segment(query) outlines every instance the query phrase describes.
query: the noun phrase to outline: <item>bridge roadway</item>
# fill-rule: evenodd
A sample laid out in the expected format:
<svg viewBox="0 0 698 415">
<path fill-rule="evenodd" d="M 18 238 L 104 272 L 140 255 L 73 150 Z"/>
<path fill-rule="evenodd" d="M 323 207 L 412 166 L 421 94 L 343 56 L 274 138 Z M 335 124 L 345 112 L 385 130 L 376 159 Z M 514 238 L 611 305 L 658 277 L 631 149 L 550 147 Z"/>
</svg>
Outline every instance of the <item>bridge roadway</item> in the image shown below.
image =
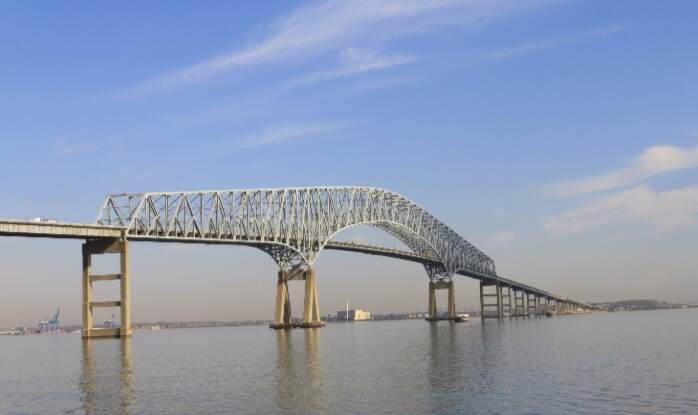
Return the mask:
<svg viewBox="0 0 698 415">
<path fill-rule="evenodd" d="M 453 277 L 457 274 L 480 280 L 481 318 L 521 317 L 592 310 L 594 306 L 504 278 L 497 274 L 494 260 L 413 201 L 395 192 L 371 187 L 297 187 L 299 188 L 237 189 L 185 192 L 113 194 L 107 196 L 97 216 L 95 224 L 68 223 L 53 221 L 0 220 L 0 236 L 15 236 L 82 239 L 83 274 L 82 283 L 83 338 L 131 336 L 128 246 L 131 241 L 174 242 L 209 244 L 233 244 L 253 246 L 269 254 L 279 267 L 273 328 L 320 327 L 325 324 L 321 320 L 313 265 L 322 249 L 344 250 L 420 262 L 429 276 L 428 320 L 457 320 Z M 372 226 L 383 231 L 403 243 L 411 252 L 335 241 L 335 236 L 342 231 L 358 225 Z M 95 307 L 120 307 L 121 327 L 114 329 L 94 329 L 92 312 Z M 288 281 L 305 281 L 305 293 L 302 322 L 292 320 Z M 116 301 L 93 301 L 93 283 L 112 280 L 120 281 L 120 299 Z M 120 254 L 119 272 L 97 275 L 92 272 L 92 256 L 103 254 Z M 440 289 L 448 290 L 447 313 L 438 313 L 435 292 Z"/>
<path fill-rule="evenodd" d="M 440 261 L 435 258 L 420 255 L 405 251 L 370 245 L 360 244 L 352 242 L 332 241 L 325 246 L 325 249 L 348 251 L 373 255 L 383 256 L 425 264 L 436 264 Z M 475 279 L 492 284 L 498 284 L 501 286 L 523 291 L 543 297 L 567 302 L 582 307 L 595 308 L 595 306 L 566 297 L 505 278 L 499 276 L 493 277 L 472 271 L 461 270 L 456 272 L 457 274 Z"/>
<path fill-rule="evenodd" d="M 153 238 L 127 234 L 127 227 L 50 221 L 0 219 L 0 236 L 39 237 L 47 238 L 78 239 L 92 241 L 92 246 L 100 246 L 92 254 L 98 253 L 121 252 L 118 247 L 112 248 L 113 242 L 123 239 L 133 241 L 201 243 L 206 244 L 229 244 L 255 246 L 258 241 L 172 238 L 167 237 Z M 533 296 L 555 302 L 555 310 L 562 303 L 567 310 L 592 310 L 595 306 L 498 276 L 492 276 L 470 270 L 458 270 L 457 274 L 476 279 L 486 286 L 495 286 L 499 290 L 505 288 L 526 294 L 527 299 Z M 325 245 L 325 249 L 346 251 L 387 257 L 419 263 L 427 267 L 440 265 L 439 259 L 428 255 L 377 246 L 331 240 Z M 123 312 L 129 314 L 124 300 L 129 297 L 128 293 L 122 293 L 122 301 L 109 301 L 95 302 L 90 300 L 91 288 L 83 286 L 88 301 L 83 303 L 85 314 L 91 315 L 94 307 L 121 307 Z M 537 303 L 532 314 L 530 305 L 525 306 L 522 298 L 518 299 L 513 311 L 510 297 L 508 313 L 510 317 L 525 316 L 541 312 Z M 122 333 L 120 329 L 99 329 L 88 327 L 83 334 L 87 337 L 118 337 L 128 333 Z M 89 286 L 95 281 L 124 280 L 123 276 L 127 274 L 127 265 L 122 263 L 122 272 L 117 274 L 95 275 L 88 276 Z M 497 307 L 494 317 L 500 318 L 507 314 L 503 311 L 505 298 L 500 291 L 496 293 L 500 305 L 488 304 Z M 483 315 L 486 315 L 486 294 L 482 293 Z M 91 318 L 86 317 L 84 323 L 91 326 Z M 130 320 L 130 316 L 121 318 Z M 86 259 L 89 262 L 89 252 Z"/>
<path fill-rule="evenodd" d="M 44 237 L 51 238 L 78 239 L 116 239 L 125 234 L 125 227 L 63 222 L 18 220 L 0 219 L 0 236 Z M 387 257 L 425 264 L 436 264 L 440 262 L 437 258 L 421 255 L 406 251 L 351 242 L 331 241 L 326 244 L 325 249 L 346 251 Z M 472 271 L 462 270 L 457 274 L 489 283 L 498 283 L 502 286 L 520 290 L 540 296 L 568 302 L 583 307 L 592 307 L 592 305 L 498 276 L 494 277 Z M 175 238 L 160 238 L 157 242 L 174 242 L 220 244 L 229 244 L 255 246 L 252 242 L 221 240 L 179 240 Z M 136 236 L 126 236 L 127 240 L 153 242 L 153 238 L 144 238 Z"/>
<path fill-rule="evenodd" d="M 127 232 L 125 227 L 62 222 L 0 219 L 0 236 L 40 237 L 66 239 L 119 239 Z M 387 257 L 419 263 L 437 265 L 440 261 L 436 258 L 406 251 L 351 242 L 331 241 L 326 244 L 325 249 L 346 251 Z M 543 297 L 565 301 L 584 307 L 591 307 L 591 305 L 566 297 L 498 276 L 494 277 L 472 271 L 462 270 L 457 274 L 489 283 L 498 283 L 502 286 L 525 291 Z M 181 240 L 174 238 L 162 238 L 155 241 L 161 242 L 173 242 L 246 245 L 255 246 L 252 242 L 224 240 Z M 126 236 L 127 240 L 140 241 L 154 241 L 152 238 L 144 238 L 136 236 Z"/>
</svg>

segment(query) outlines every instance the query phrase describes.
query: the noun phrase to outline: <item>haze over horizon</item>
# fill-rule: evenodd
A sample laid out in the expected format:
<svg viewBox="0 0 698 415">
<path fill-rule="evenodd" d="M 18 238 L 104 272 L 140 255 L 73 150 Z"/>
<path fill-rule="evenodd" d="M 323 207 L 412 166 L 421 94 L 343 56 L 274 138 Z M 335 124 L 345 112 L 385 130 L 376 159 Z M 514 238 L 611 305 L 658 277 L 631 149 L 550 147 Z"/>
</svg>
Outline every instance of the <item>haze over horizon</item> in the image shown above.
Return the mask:
<svg viewBox="0 0 698 415">
<path fill-rule="evenodd" d="M 494 259 L 500 275 L 589 302 L 644 298 L 682 302 L 698 302 L 698 50 L 691 42 L 697 35 L 698 2 L 531 0 L 443 0 L 430 2 L 376 0 L 250 3 L 42 4 L 17 3 L 0 6 L 0 115 L 1 218 L 46 218 L 92 223 L 107 193 L 327 185 L 362 185 L 389 189 L 410 197 Z M 277 266 L 264 252 L 248 247 L 133 243 L 130 254 L 133 321 L 272 319 Z M 81 280 L 80 241 L 0 237 L 0 327 L 32 326 L 61 306 L 63 325 L 80 322 Z M 421 265 L 352 253 L 324 251 L 316 265 L 321 314 L 342 310 L 345 302 L 376 313 L 427 309 L 427 277 Z M 477 282 L 456 277 L 457 309 L 477 308 Z M 400 246 L 375 229 L 360 227 L 339 235 L 341 239 Z M 291 284 L 293 314 L 300 313 L 302 284 Z M 115 290 L 96 288 L 97 300 L 115 298 Z M 105 320 L 112 311 L 101 310 L 94 321 Z M 100 259 L 97 272 L 114 264 Z"/>
</svg>

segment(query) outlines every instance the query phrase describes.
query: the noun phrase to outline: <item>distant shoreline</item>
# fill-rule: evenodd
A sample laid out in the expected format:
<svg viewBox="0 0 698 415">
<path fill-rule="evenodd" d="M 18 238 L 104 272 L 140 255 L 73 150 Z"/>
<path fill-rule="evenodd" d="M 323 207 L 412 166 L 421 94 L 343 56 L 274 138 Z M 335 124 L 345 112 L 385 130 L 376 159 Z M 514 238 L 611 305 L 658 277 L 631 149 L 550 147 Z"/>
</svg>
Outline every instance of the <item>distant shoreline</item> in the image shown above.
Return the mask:
<svg viewBox="0 0 698 415">
<path fill-rule="evenodd" d="M 136 330 L 149 330 L 172 329 L 231 327 L 267 326 L 272 320 L 247 320 L 245 321 L 200 321 L 168 322 L 164 321 L 152 322 L 133 323 L 132 328 Z M 600 307 L 600 311 L 612 312 L 629 311 L 648 311 L 694 309 L 698 309 L 698 304 L 677 304 L 658 302 L 651 300 L 630 300 L 608 303 L 595 303 Z M 372 321 L 423 320 L 422 313 L 393 313 L 395 314 L 376 315 L 370 320 L 356 321 L 360 323 Z M 0 328 L 0 336 L 40 334 L 36 328 L 17 327 L 15 328 Z M 81 330 L 81 326 L 77 325 L 61 326 L 58 333 L 50 333 L 44 335 L 63 334 L 72 334 Z M 346 323 L 342 320 L 329 319 L 322 319 L 328 323 Z M 479 318 L 479 312 L 473 311 L 469 313 L 471 317 Z"/>
</svg>

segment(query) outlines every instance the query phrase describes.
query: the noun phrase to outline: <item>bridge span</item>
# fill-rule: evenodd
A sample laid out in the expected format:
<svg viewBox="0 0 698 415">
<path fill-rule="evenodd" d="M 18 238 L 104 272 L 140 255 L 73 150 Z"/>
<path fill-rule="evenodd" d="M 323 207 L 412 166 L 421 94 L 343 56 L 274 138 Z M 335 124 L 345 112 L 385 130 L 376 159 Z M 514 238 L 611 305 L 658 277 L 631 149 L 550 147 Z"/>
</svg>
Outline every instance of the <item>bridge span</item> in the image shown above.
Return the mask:
<svg viewBox="0 0 698 415">
<path fill-rule="evenodd" d="M 342 250 L 389 257 L 421 263 L 429 278 L 429 297 L 428 320 L 456 319 L 453 275 L 457 274 L 480 280 L 481 318 L 528 317 L 552 312 L 567 313 L 594 310 L 592 305 L 498 276 L 492 259 L 414 202 L 399 194 L 381 189 L 365 187 L 308 187 L 302 188 L 250 189 L 185 192 L 114 194 L 107 196 L 93 224 L 0 219 L 0 236 L 40 237 L 82 239 L 83 273 L 82 338 L 109 337 L 126 337 L 131 335 L 128 253 L 130 241 L 172 242 L 211 244 L 235 244 L 255 247 L 269 254 L 278 265 L 276 307 L 273 328 L 322 327 L 313 265 L 322 249 Z M 332 240 L 340 231 L 359 225 L 369 225 L 388 233 L 408 247 L 409 251 Z M 121 307 L 121 327 L 110 329 L 93 328 L 91 311 L 96 307 Z M 292 280 L 305 280 L 305 294 L 302 323 L 292 322 L 288 284 Z M 91 256 L 112 253 L 120 254 L 120 266 L 117 273 L 97 275 L 91 272 Z M 120 299 L 115 301 L 92 301 L 93 282 L 120 280 Z M 437 312 L 436 289 L 448 289 L 447 311 L 444 318 Z"/>
</svg>

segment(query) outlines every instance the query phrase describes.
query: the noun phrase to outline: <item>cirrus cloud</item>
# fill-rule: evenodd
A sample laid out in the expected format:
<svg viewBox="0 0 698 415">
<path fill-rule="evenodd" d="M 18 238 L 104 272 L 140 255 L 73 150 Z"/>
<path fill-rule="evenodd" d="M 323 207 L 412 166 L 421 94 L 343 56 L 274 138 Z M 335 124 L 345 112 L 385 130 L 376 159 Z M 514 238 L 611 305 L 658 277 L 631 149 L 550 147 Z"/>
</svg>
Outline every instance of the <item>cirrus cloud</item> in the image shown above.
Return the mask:
<svg viewBox="0 0 698 415">
<path fill-rule="evenodd" d="M 604 227 L 614 224 L 641 224 L 647 226 L 656 231 L 669 231 L 698 225 L 698 186 L 694 186 L 664 191 L 656 191 L 645 185 L 640 185 L 635 187 L 591 201 L 581 207 L 563 214 L 545 223 L 545 228 L 552 231 L 570 231 L 575 232 Z"/>
<path fill-rule="evenodd" d="M 609 190 L 636 184 L 651 177 L 668 172 L 691 168 L 698 167 L 698 146 L 691 148 L 683 148 L 667 145 L 649 147 L 640 155 L 635 158 L 624 168 L 604 174 L 577 180 L 565 181 L 554 184 L 548 189 L 552 194 L 562 196 L 579 195 Z"/>
<path fill-rule="evenodd" d="M 385 55 L 381 55 L 369 50 L 363 50 L 352 48 L 348 48 L 341 52 L 339 56 L 339 65 L 337 68 L 314 72 L 301 77 L 292 82 L 292 85 L 297 86 L 332 80 L 365 72 L 382 69 L 405 64 L 412 62 L 416 59 L 414 56 L 404 54 L 396 53 Z"/>
<path fill-rule="evenodd" d="M 504 244 L 510 242 L 514 240 L 514 233 L 505 231 L 506 232 L 500 232 L 491 238 L 490 241 L 495 244 Z"/>
<path fill-rule="evenodd" d="M 142 96 L 198 82 L 228 73 L 239 68 L 253 65 L 286 62 L 290 59 L 332 53 L 360 42 L 375 44 L 449 25 L 458 25 L 476 28 L 498 17 L 520 10 L 528 9 L 538 5 L 558 2 L 554 0 L 360 0 L 351 1 L 327 0 L 320 2 L 314 2 L 300 7 L 271 25 L 268 36 L 245 47 L 207 59 L 147 80 L 131 89 L 129 95 Z"/>
</svg>

